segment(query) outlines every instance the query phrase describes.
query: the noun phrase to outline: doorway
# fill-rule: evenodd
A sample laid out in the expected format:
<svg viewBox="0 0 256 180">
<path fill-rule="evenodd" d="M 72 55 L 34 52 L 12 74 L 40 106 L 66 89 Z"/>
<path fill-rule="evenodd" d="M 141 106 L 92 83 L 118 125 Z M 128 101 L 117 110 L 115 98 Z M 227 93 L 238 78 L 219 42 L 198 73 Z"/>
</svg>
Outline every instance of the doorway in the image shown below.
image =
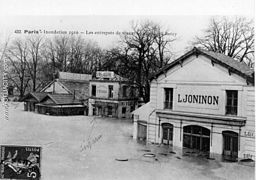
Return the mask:
<svg viewBox="0 0 256 180">
<path fill-rule="evenodd" d="M 162 143 L 166 145 L 173 145 L 173 125 L 168 123 L 162 123 L 162 133 L 163 131 L 162 136 Z"/>
<path fill-rule="evenodd" d="M 137 138 L 142 141 L 145 141 L 147 137 L 147 124 L 145 123 L 138 123 L 138 133 Z"/>
<path fill-rule="evenodd" d="M 230 131 L 223 131 L 223 156 L 224 160 L 226 160 L 237 161 L 238 155 L 238 133 L 237 133 Z"/>
</svg>

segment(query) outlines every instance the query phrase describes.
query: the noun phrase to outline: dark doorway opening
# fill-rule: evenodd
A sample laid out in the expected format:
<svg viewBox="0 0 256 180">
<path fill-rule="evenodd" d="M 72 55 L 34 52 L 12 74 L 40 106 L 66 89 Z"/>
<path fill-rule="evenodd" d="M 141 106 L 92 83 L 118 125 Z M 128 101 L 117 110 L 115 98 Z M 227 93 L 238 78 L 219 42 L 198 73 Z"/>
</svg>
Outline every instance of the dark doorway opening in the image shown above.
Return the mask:
<svg viewBox="0 0 256 180">
<path fill-rule="evenodd" d="M 237 133 L 230 131 L 223 131 L 223 156 L 224 160 L 233 161 L 237 161 L 238 157 L 238 133 Z"/>
<path fill-rule="evenodd" d="M 173 145 L 173 125 L 168 123 L 162 123 L 162 130 L 163 134 L 162 139 L 162 143 L 166 145 Z"/>
<path fill-rule="evenodd" d="M 138 135 L 137 136 L 138 140 L 145 141 L 146 141 L 147 135 L 147 125 L 144 123 L 138 123 Z"/>
</svg>

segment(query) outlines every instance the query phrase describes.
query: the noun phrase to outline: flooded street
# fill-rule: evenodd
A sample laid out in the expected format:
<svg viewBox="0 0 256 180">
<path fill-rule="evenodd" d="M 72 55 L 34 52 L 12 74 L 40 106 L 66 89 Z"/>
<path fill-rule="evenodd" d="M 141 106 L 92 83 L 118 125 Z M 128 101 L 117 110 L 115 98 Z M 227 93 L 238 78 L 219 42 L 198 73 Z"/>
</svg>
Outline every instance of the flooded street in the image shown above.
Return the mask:
<svg viewBox="0 0 256 180">
<path fill-rule="evenodd" d="M 103 180 L 122 179 L 133 179 L 148 180 L 163 179 L 167 180 L 186 179 L 200 179 L 204 180 L 211 179 L 229 179 L 236 180 L 245 179 L 247 180 L 254 179 L 254 167 L 243 165 L 237 163 L 223 162 L 196 157 L 184 156 L 180 155 L 175 149 L 169 149 L 165 147 L 154 145 L 148 145 L 139 143 L 132 139 L 133 125 L 131 120 L 104 118 L 96 118 L 85 116 L 49 116 L 23 111 L 23 104 L 11 103 L 9 110 L 9 121 L 1 120 L 0 131 L 0 143 L 8 145 L 36 145 L 42 147 L 41 168 L 42 179 L 46 180 L 59 179 L 75 180 L 82 179 L 90 180 L 91 179 Z"/>
</svg>

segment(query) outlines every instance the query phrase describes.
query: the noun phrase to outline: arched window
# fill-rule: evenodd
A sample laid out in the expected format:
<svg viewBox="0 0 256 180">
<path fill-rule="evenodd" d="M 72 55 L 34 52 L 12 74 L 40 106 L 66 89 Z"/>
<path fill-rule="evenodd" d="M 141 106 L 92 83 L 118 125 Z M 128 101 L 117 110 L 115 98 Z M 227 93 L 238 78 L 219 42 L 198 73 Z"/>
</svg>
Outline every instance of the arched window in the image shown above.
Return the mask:
<svg viewBox="0 0 256 180">
<path fill-rule="evenodd" d="M 194 149 L 201 151 L 208 152 L 210 151 L 210 130 L 201 126 L 193 125 L 188 125 L 190 126 L 185 126 L 183 129 L 183 147 Z"/>
</svg>

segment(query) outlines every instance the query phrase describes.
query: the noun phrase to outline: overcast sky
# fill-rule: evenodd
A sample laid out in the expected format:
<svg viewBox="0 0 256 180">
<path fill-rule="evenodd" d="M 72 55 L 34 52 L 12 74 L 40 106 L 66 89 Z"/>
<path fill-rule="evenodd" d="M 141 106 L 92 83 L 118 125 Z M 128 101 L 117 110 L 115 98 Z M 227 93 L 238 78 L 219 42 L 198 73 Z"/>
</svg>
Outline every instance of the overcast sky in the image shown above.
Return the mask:
<svg viewBox="0 0 256 180">
<path fill-rule="evenodd" d="M 173 45 L 173 50 L 178 54 L 182 54 L 189 43 L 196 35 L 201 35 L 203 30 L 208 26 L 210 18 L 217 15 L 222 16 L 245 16 L 249 18 L 254 18 L 254 0 L 217 0 L 213 1 L 199 0 L 188 1 L 182 0 L 169 0 L 147 1 L 143 0 L 138 2 L 134 0 L 118 1 L 116 0 L 102 1 L 97 0 L 91 1 L 50 0 L 41 1 L 35 0 L 25 0 L 21 1 L 15 0 L 4 1 L 0 0 L 0 40 L 9 37 L 23 36 L 25 30 L 48 31 L 55 30 L 84 32 L 89 31 L 93 32 L 98 31 L 108 32 L 125 31 L 130 31 L 130 22 L 133 20 L 141 20 L 148 19 L 156 22 L 167 28 L 172 32 L 177 34 L 178 39 Z M 86 38 L 94 40 L 103 48 L 109 48 L 115 46 L 118 40 L 118 35 L 90 35 L 82 34 Z M 21 30 L 22 34 L 14 34 L 15 30 Z"/>
</svg>

